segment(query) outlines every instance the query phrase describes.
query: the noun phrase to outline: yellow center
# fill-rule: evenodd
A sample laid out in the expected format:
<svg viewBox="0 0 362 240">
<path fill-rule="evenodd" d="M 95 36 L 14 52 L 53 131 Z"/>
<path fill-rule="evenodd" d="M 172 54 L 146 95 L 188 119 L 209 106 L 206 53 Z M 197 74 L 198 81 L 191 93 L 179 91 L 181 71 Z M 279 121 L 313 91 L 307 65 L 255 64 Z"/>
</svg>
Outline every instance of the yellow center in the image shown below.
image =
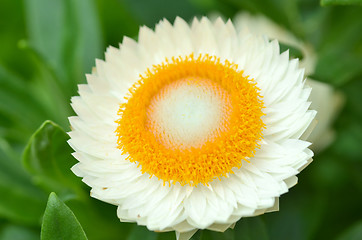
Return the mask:
<svg viewBox="0 0 362 240">
<path fill-rule="evenodd" d="M 253 81 L 243 76 L 243 72 L 237 69 L 237 65 L 227 61 L 223 62 L 217 57 L 206 55 L 200 55 L 196 58 L 192 55 L 170 59 L 166 59 L 162 64 L 156 65 L 149 69 L 131 89 L 126 103 L 121 105 L 119 111 L 120 118 L 117 122 L 118 147 L 127 156 L 127 160 L 138 163 L 142 172 L 157 176 L 165 182 L 195 185 L 201 183 L 206 185 L 214 179 L 232 173 L 232 167 L 240 168 L 243 160 L 247 160 L 254 156 L 255 149 L 259 147 L 258 143 L 262 136 L 262 130 L 265 126 L 261 119 L 263 104 L 258 89 Z"/>
</svg>

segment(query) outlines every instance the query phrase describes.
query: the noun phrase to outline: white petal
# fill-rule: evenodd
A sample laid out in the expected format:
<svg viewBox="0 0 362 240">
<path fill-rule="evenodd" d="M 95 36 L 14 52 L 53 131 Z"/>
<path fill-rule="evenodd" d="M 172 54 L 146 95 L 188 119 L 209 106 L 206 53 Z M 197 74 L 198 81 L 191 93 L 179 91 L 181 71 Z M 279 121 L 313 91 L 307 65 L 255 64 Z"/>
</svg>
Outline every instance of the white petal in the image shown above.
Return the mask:
<svg viewBox="0 0 362 240">
<path fill-rule="evenodd" d="M 72 97 L 72 106 L 78 116 L 69 118 L 72 128 L 69 144 L 75 151 L 74 156 L 79 162 L 71 169 L 76 175 L 82 177 L 84 182 L 92 188 L 90 196 L 117 206 L 117 214 L 121 221 L 145 225 L 149 230 L 162 231 L 176 230 L 177 239 L 188 240 L 199 229 L 209 229 L 217 231 L 225 231 L 241 218 L 278 210 L 280 196 L 297 183 L 297 174 L 310 163 L 313 153 L 308 148 L 310 143 L 298 139 L 308 134 L 308 127 L 314 119 L 315 111 L 309 110 L 309 102 L 310 88 L 304 86 L 304 71 L 300 70 L 298 60 L 289 61 L 289 52 L 279 53 L 278 41 L 269 42 L 267 37 L 254 35 L 244 28 L 237 32 L 230 20 L 226 23 L 219 19 L 211 23 L 207 18 L 195 19 L 190 27 L 182 18 L 176 18 L 174 25 L 163 19 L 156 27 L 154 31 L 146 27 L 141 28 L 137 42 L 125 37 L 119 49 L 110 46 L 106 53 L 106 61 L 96 60 L 96 67 L 91 75 L 87 75 L 88 85 L 79 85 L 79 97 Z M 238 69 L 255 82 L 263 99 L 265 116 L 261 117 L 266 126 L 260 144 L 260 149 L 256 149 L 255 155 L 242 163 L 240 168 L 233 168 L 233 173 L 227 173 L 225 177 L 216 178 L 207 185 L 183 186 L 176 182 L 164 184 L 163 180 L 143 172 L 138 163 L 129 161 L 128 154 L 122 152 L 122 146 L 118 146 L 116 131 L 120 104 L 126 103 L 132 87 L 140 80 L 140 76 L 153 66 L 173 57 L 186 56 L 192 53 L 214 55 L 222 60 L 227 60 L 238 65 Z"/>
</svg>

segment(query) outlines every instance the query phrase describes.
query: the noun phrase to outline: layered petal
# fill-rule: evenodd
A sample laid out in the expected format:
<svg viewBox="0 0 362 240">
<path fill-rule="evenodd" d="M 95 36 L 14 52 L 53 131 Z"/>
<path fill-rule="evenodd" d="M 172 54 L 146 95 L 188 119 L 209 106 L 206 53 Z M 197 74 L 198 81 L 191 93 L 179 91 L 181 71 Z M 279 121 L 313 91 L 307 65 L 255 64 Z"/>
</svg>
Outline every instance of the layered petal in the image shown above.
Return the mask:
<svg viewBox="0 0 362 240">
<path fill-rule="evenodd" d="M 190 26 L 184 20 L 177 18 L 173 25 L 164 19 L 157 25 L 154 31 L 146 27 L 141 28 L 137 42 L 126 37 L 119 49 L 111 47 L 107 49 L 105 61 L 96 60 L 96 71 L 87 76 L 88 85 L 79 85 L 79 96 L 72 97 L 72 106 L 77 115 L 69 118 L 72 128 L 69 144 L 75 151 L 74 156 L 79 162 L 72 168 L 73 172 L 92 188 L 90 196 L 117 206 L 117 215 L 123 222 L 135 222 L 155 231 L 176 231 L 177 239 L 188 239 L 199 229 L 208 229 L 223 232 L 241 218 L 278 210 L 279 203 L 278 198 L 297 182 L 297 174 L 310 163 L 313 153 L 308 148 L 310 144 L 300 139 L 314 118 L 317 112 L 309 109 L 310 103 L 308 99 L 311 89 L 305 85 L 304 72 L 300 69 L 298 60 L 289 60 L 288 52 L 280 54 L 278 42 L 254 35 L 245 29 L 237 30 L 231 21 L 223 22 L 220 18 L 213 22 L 206 18 L 199 20 L 195 18 Z M 142 169 L 139 161 L 129 161 L 132 157 L 119 142 L 119 137 L 116 133 L 120 118 L 125 117 L 118 111 L 128 103 L 133 91 L 137 91 L 140 76 L 156 65 L 169 63 L 164 59 L 169 59 L 188 56 L 190 54 L 205 54 L 216 57 L 222 62 L 234 63 L 237 69 L 259 89 L 263 104 L 261 120 L 265 126 L 252 156 L 240 160 L 240 164 L 227 173 L 215 177 L 206 184 L 200 183 L 193 185 L 175 181 L 166 181 Z"/>
</svg>

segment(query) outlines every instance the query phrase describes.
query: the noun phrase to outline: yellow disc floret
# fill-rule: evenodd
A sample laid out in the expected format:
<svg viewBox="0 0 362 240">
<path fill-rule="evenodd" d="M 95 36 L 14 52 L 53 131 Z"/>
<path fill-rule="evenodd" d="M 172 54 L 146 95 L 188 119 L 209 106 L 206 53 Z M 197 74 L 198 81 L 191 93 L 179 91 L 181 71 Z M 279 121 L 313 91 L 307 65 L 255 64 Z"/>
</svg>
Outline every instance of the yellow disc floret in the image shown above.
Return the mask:
<svg viewBox="0 0 362 240">
<path fill-rule="evenodd" d="M 126 103 L 121 105 L 118 113 L 120 117 L 117 123 L 118 148 L 127 156 L 127 160 L 137 163 L 143 173 L 147 173 L 169 183 L 189 184 L 195 186 L 200 183 L 206 185 L 214 179 L 232 174 L 232 167 L 240 168 L 243 160 L 248 161 L 254 154 L 262 135 L 262 130 L 265 126 L 261 118 L 263 105 L 259 90 L 253 80 L 243 76 L 243 72 L 238 69 L 237 65 L 206 54 L 196 57 L 192 54 L 188 56 L 168 59 L 161 64 L 155 65 L 145 73 L 131 89 Z M 186 113 L 178 114 L 178 101 L 185 102 Z M 204 124 L 194 125 L 198 121 L 206 121 Z M 174 104 L 170 107 L 172 111 L 166 109 L 169 103 Z M 206 106 L 205 111 L 196 106 Z M 183 125 L 181 130 L 176 129 L 178 125 Z M 194 106 L 193 101 L 201 104 Z M 204 111 L 207 116 L 203 119 Z M 187 119 L 184 115 L 191 115 Z M 186 106 L 190 102 L 191 106 Z"/>
</svg>

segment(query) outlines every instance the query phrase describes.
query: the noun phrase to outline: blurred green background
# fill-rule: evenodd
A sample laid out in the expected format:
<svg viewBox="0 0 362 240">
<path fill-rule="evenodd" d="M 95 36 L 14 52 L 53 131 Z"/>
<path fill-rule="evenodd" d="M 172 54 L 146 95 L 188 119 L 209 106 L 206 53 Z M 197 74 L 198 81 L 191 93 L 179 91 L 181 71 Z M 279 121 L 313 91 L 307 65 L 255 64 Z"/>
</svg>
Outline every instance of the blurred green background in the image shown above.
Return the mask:
<svg viewBox="0 0 362 240">
<path fill-rule="evenodd" d="M 103 53 L 108 45 L 118 46 L 124 35 L 136 38 L 140 24 L 152 27 L 162 18 L 167 18 L 172 22 L 177 15 L 189 21 L 194 16 L 208 15 L 212 12 L 218 12 L 231 19 L 240 9 L 264 15 L 286 28 L 301 39 L 310 42 L 318 54 L 317 68 L 312 78 L 329 83 L 344 94 L 346 98 L 344 107 L 334 124 L 337 134 L 336 140 L 324 151 L 316 156 L 313 163 L 299 175 L 299 184 L 280 198 L 280 211 L 253 218 L 246 218 L 239 221 L 234 230 L 229 230 L 222 234 L 204 231 L 195 238 L 208 239 L 244 239 L 248 240 L 281 239 L 320 239 L 357 240 L 362 239 L 362 20 L 361 0 L 322 0 L 322 7 L 319 1 L 311 0 L 137 0 L 0 0 L 0 240 L 31 240 L 40 238 L 40 228 L 44 214 L 42 239 L 80 239 L 85 238 L 80 226 L 64 203 L 73 211 L 90 240 L 120 239 L 133 240 L 140 239 L 149 240 L 174 239 L 174 233 L 154 233 L 130 223 L 120 223 L 116 215 L 116 207 L 89 198 L 89 188 L 70 172 L 69 168 L 76 162 L 71 155 L 72 151 L 66 143 L 69 126 L 67 117 L 73 115 L 70 105 L 70 97 L 77 94 L 77 83 L 85 83 L 84 73 L 90 73 L 96 58 L 105 58 Z M 44 213 L 50 191 L 58 194 L 50 196 L 46 214 Z M 58 224 L 57 228 L 50 226 L 54 221 Z M 59 208 L 60 216 L 53 212 Z M 71 236 L 67 230 L 73 229 Z"/>
</svg>

